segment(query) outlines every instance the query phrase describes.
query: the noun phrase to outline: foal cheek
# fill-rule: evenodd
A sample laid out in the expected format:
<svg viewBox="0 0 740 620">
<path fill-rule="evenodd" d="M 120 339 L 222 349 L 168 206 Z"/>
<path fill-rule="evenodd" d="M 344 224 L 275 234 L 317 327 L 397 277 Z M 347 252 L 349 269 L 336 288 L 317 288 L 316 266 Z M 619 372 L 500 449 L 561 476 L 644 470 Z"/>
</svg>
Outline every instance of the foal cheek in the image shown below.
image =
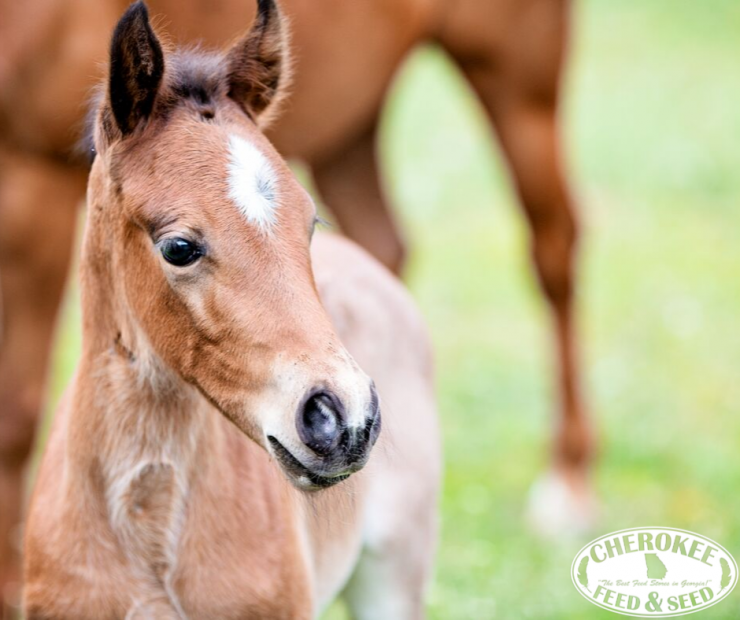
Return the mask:
<svg viewBox="0 0 740 620">
<path fill-rule="evenodd" d="M 148 343 L 158 357 L 176 372 L 182 374 L 187 357 L 184 353 L 190 350 L 192 318 L 186 306 L 171 287 L 155 258 L 148 261 L 141 261 L 127 273 L 128 298 L 136 321 L 148 338 Z"/>
</svg>

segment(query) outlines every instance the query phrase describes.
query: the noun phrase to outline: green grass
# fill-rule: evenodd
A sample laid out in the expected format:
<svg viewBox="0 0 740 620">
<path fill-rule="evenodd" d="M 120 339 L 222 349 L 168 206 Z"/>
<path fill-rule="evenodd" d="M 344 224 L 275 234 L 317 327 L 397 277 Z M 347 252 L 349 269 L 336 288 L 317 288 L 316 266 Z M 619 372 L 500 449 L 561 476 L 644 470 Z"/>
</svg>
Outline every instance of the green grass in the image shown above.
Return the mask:
<svg viewBox="0 0 740 620">
<path fill-rule="evenodd" d="M 584 222 L 583 261 L 579 304 L 587 369 L 586 386 L 602 444 L 594 478 L 602 501 L 603 517 L 595 535 L 633 526 L 662 525 L 694 530 L 718 540 L 740 559 L 740 328 L 740 60 L 740 5 L 734 0 L 585 0 L 578 2 L 564 117 L 569 163 Z M 553 396 L 546 311 L 529 269 L 527 236 L 499 153 L 477 104 L 445 56 L 435 49 L 423 49 L 411 59 L 401 75 L 383 126 L 383 149 L 390 190 L 408 230 L 414 251 L 408 281 L 430 324 L 436 346 L 446 465 L 442 506 L 442 535 L 435 583 L 429 596 L 432 619 L 548 618 L 575 620 L 613 617 L 583 600 L 570 583 L 569 564 L 586 539 L 551 543 L 533 537 L 522 518 L 529 486 L 547 463 Z M 78 349 L 74 327 L 67 328 L 57 353 L 56 393 L 69 374 Z M 739 593 L 700 615 L 704 618 L 736 618 L 740 612 Z M 75 324 L 76 306 L 68 304 L 69 325 Z M 338 606 L 327 617 L 343 618 Z"/>
</svg>

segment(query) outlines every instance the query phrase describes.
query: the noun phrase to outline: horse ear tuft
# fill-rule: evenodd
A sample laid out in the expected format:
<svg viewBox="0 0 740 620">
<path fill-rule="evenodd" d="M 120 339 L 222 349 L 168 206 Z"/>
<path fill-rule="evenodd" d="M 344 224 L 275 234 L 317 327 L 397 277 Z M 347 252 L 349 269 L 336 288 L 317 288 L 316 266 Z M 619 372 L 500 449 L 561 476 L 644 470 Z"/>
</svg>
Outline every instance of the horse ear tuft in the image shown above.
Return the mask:
<svg viewBox="0 0 740 620">
<path fill-rule="evenodd" d="M 124 136 L 131 133 L 151 115 L 164 72 L 164 57 L 162 48 L 150 24 L 147 7 L 141 0 L 131 5 L 119 21 L 114 31 L 111 43 L 110 56 L 109 101 L 117 125 Z"/>
<path fill-rule="evenodd" d="M 243 107 L 247 114 L 262 125 L 266 124 L 266 120 L 284 94 L 289 80 L 289 57 L 286 19 L 280 10 L 275 0 L 257 0 L 257 13 L 253 26 L 244 38 L 231 48 L 227 56 L 229 96 Z"/>
</svg>

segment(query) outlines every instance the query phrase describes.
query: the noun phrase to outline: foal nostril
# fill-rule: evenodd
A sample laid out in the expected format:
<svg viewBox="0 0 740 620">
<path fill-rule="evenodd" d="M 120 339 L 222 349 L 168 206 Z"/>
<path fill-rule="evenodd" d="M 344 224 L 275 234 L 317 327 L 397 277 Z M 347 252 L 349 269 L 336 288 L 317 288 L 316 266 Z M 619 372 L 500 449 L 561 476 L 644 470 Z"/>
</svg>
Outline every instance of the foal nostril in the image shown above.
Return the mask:
<svg viewBox="0 0 740 620">
<path fill-rule="evenodd" d="M 341 438 L 343 427 L 343 419 L 342 406 L 338 399 L 328 392 L 318 392 L 307 399 L 298 413 L 297 427 L 300 438 L 309 448 L 319 455 L 324 456 L 329 454 L 336 449 Z"/>
<path fill-rule="evenodd" d="M 381 415 L 379 399 L 374 382 L 371 385 L 371 399 L 369 413 L 364 430 L 364 439 L 369 446 L 373 445 L 377 439 L 380 432 L 381 424 Z"/>
</svg>

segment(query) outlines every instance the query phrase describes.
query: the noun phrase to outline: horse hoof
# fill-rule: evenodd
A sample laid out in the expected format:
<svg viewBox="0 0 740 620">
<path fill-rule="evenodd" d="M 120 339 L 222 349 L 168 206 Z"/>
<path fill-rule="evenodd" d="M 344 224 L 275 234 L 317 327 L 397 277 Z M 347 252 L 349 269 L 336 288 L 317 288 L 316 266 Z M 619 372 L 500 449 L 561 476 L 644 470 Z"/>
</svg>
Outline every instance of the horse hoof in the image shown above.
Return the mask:
<svg viewBox="0 0 740 620">
<path fill-rule="evenodd" d="M 552 469 L 534 483 L 529 494 L 527 518 L 532 529 L 538 534 L 544 537 L 567 536 L 577 537 L 592 530 L 596 523 L 598 515 L 598 504 L 588 482 L 582 474 L 575 474 L 556 469 Z"/>
</svg>

